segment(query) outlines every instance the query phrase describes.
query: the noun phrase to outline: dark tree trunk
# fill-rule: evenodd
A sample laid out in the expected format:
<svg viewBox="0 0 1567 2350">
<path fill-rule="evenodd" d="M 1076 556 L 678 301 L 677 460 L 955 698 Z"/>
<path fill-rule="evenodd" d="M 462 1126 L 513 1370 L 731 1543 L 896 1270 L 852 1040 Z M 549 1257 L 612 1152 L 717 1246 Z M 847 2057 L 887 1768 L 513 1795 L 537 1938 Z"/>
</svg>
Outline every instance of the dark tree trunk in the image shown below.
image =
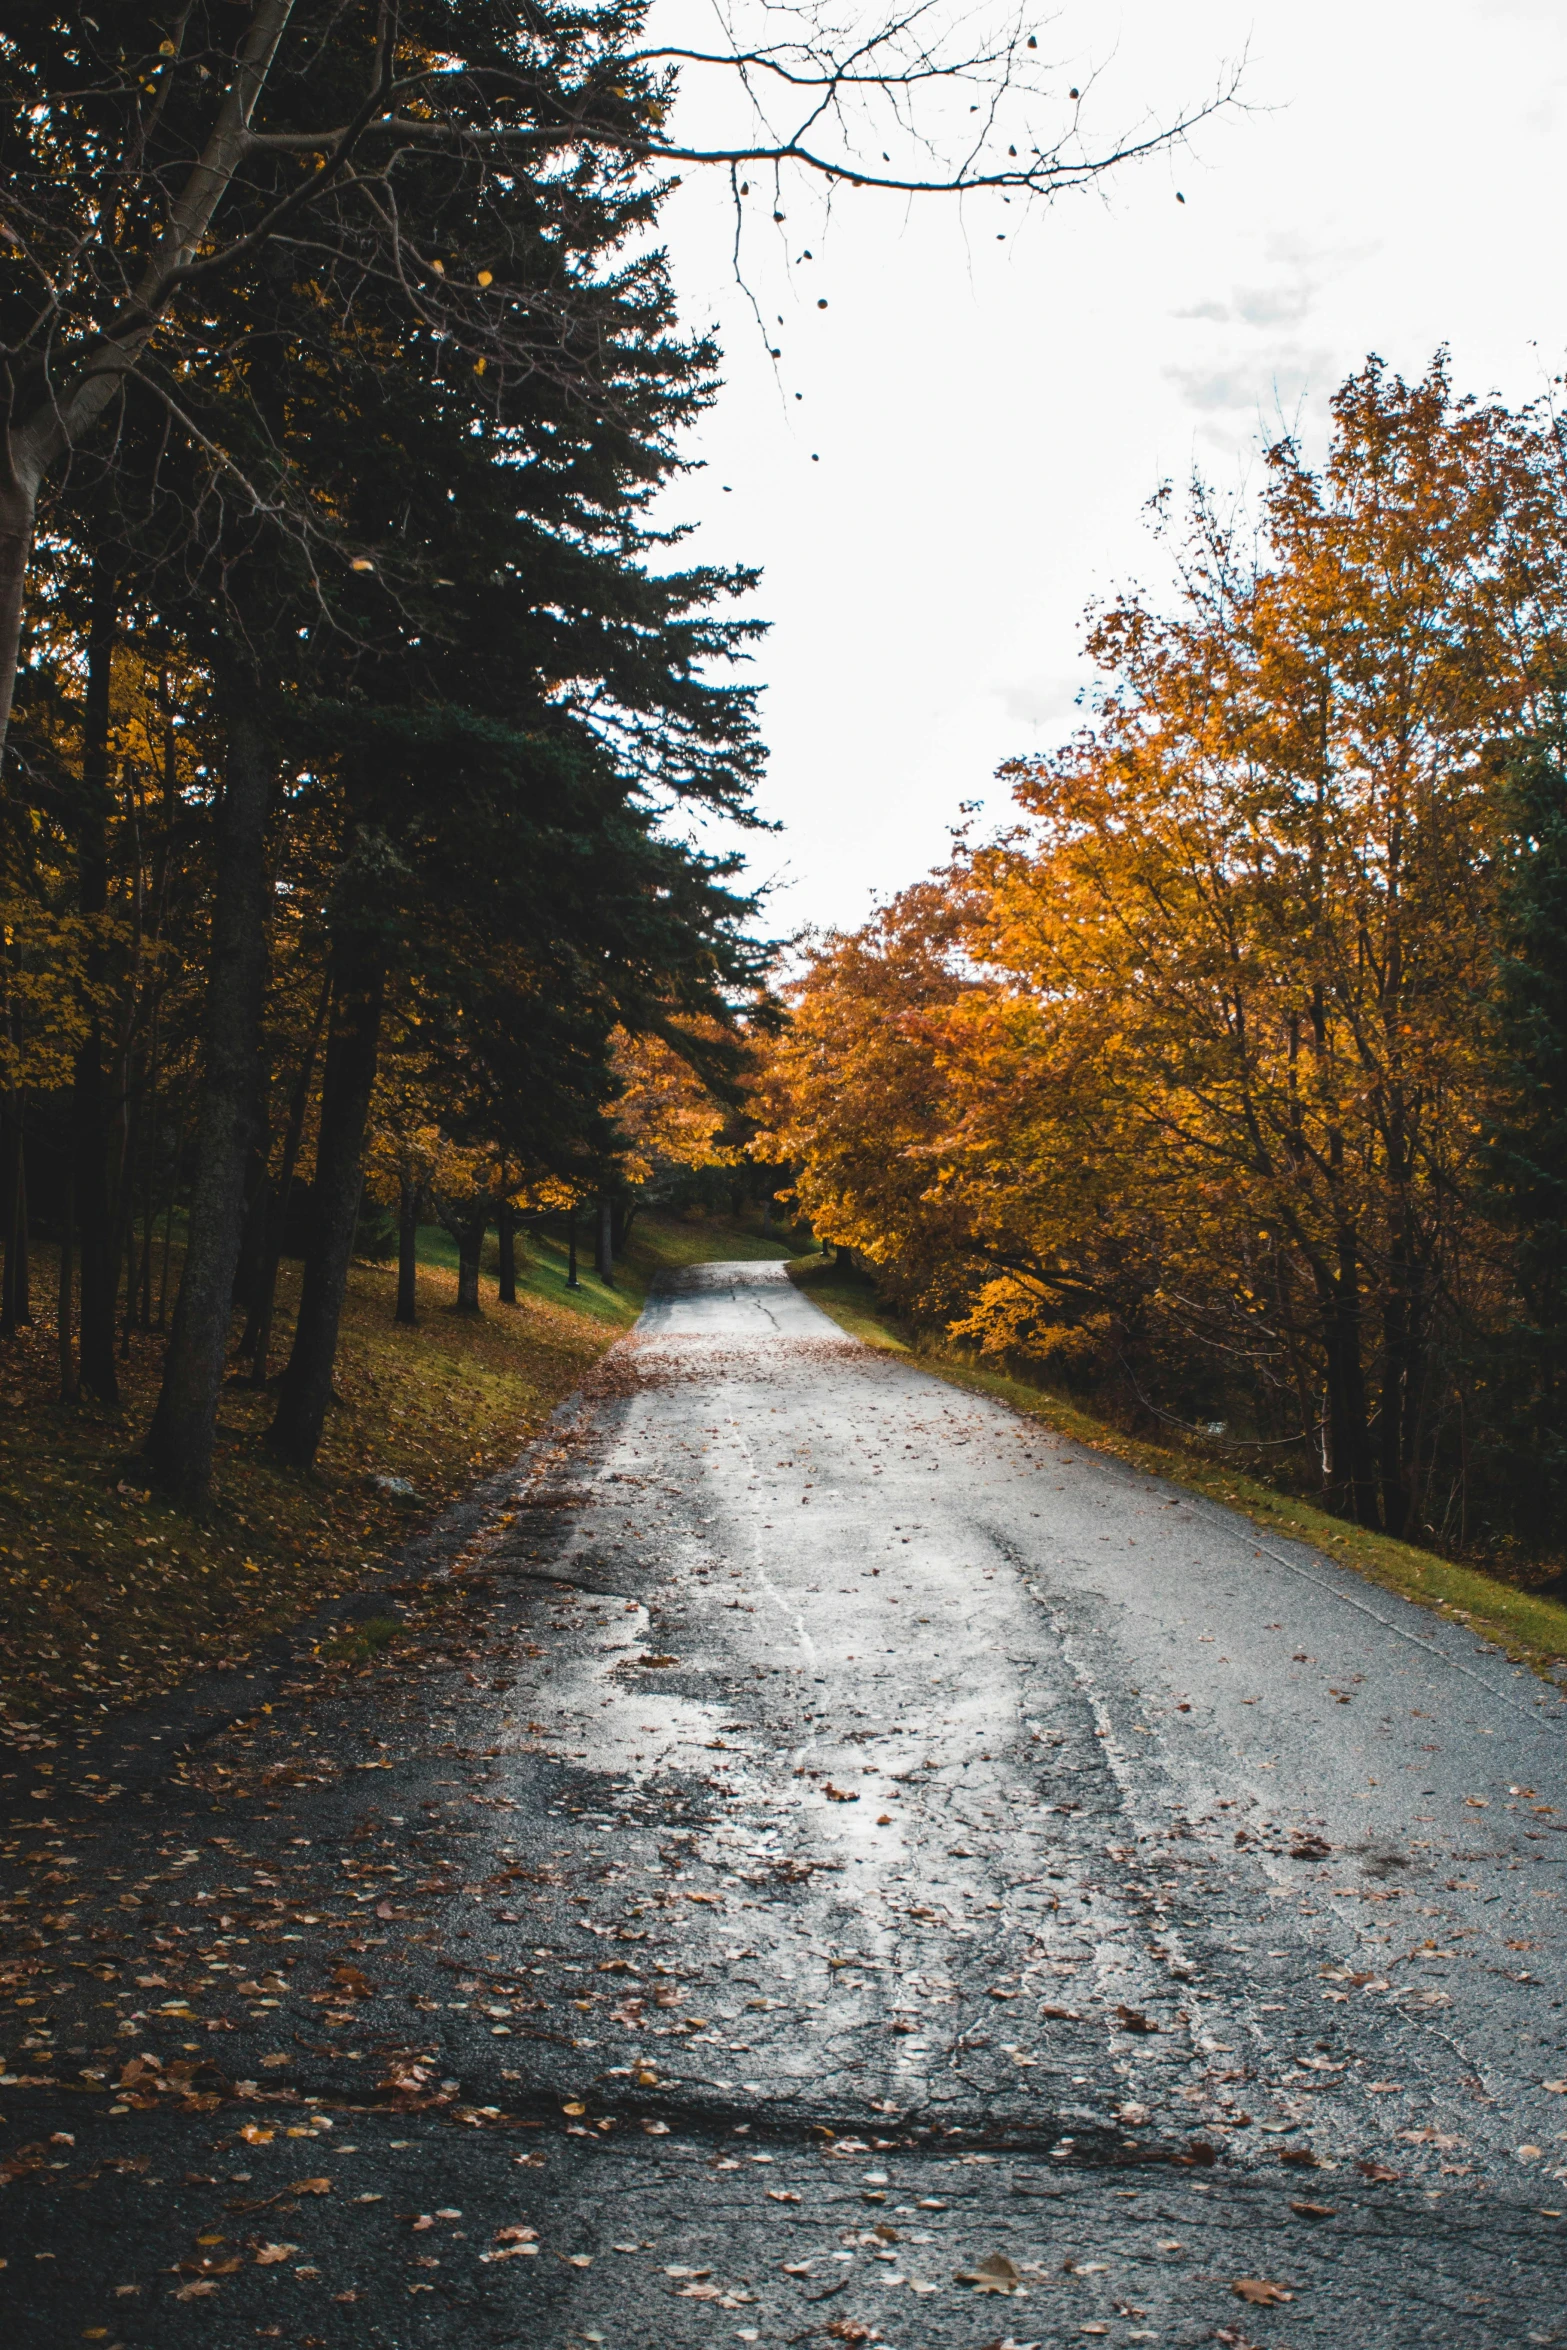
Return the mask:
<svg viewBox="0 0 1567 2350">
<path fill-rule="evenodd" d="M 30 1243 L 25 1125 L 19 1122 L 17 1157 L 17 1184 L 15 1298 L 16 1319 L 19 1325 L 32 1326 L 30 1295 Z"/>
<path fill-rule="evenodd" d="M 281 1162 L 275 1191 L 269 1181 L 265 1183 L 266 1229 L 263 1256 L 247 1339 L 253 1384 L 266 1385 L 279 1269 L 297 1162 L 303 1135 L 320 1036 L 330 1002 L 330 975 L 323 985 L 290 1103 Z"/>
<path fill-rule="evenodd" d="M 498 1274 L 498 1303 L 515 1306 L 517 1302 L 515 1236 L 515 1212 L 510 1202 L 503 1199 L 498 1204 L 496 1213 L 499 1263 Z"/>
<path fill-rule="evenodd" d="M 1379 1524 L 1376 1480 L 1367 1414 L 1362 1348 L 1362 1306 L 1355 1235 L 1346 1230 L 1340 1233 L 1337 1277 L 1329 1282 L 1324 1302 L 1327 1310 L 1326 1351 L 1329 1440 L 1329 1500 L 1358 1523 L 1373 1528 Z"/>
<path fill-rule="evenodd" d="M 567 1287 L 571 1289 L 579 1288 L 577 1241 L 577 1213 L 574 1205 L 568 1219 L 568 1262 Z"/>
<path fill-rule="evenodd" d="M 411 1327 L 417 1323 L 417 1237 L 421 1186 L 406 1174 L 401 1179 L 399 1203 L 399 1259 L 396 1322 Z"/>
<path fill-rule="evenodd" d="M 362 1188 L 365 1129 L 375 1080 L 385 988 L 382 954 L 351 932 L 334 946 L 331 1014 L 324 1074 L 311 1229 L 292 1350 L 281 1381 L 277 1413 L 266 1440 L 271 1451 L 296 1467 L 310 1467 L 318 1449 L 332 1397 L 332 1379 L 343 1302 L 356 1233 Z"/>
<path fill-rule="evenodd" d="M 77 1402 L 78 1392 L 73 1340 L 73 1260 L 74 1214 L 73 1182 L 69 1166 L 65 1175 L 57 1290 L 57 1337 L 60 1401 L 69 1404 Z"/>
<path fill-rule="evenodd" d="M 608 1286 L 613 1286 L 613 1204 L 609 1194 L 605 1192 L 599 1195 L 597 1210 L 596 1251 L 595 1269 L 600 1279 Z"/>
<path fill-rule="evenodd" d="M 80 1385 L 101 1404 L 117 1410 L 120 1400 L 115 1358 L 114 1327 L 118 1263 L 116 1220 L 111 1195 L 108 1077 L 101 1014 L 93 1002 L 73 1070 L 72 1117 L 75 1200 L 80 1239 Z M 78 844 L 78 908 L 88 923 L 100 922 L 108 908 L 109 754 L 111 668 L 117 621 L 116 581 L 112 562 L 101 554 L 94 565 L 89 623 Z M 101 987 L 108 959 L 103 938 L 90 936 L 85 965 L 90 989 Z"/>
<path fill-rule="evenodd" d="M 153 1074 L 153 1061 L 149 1055 L 148 1095 L 142 1200 L 141 1286 L 137 1316 L 139 1328 L 148 1332 L 152 1326 L 152 1273 L 155 1215 L 155 1177 L 157 1122 L 157 1099 Z"/>
<path fill-rule="evenodd" d="M 20 1089 L 9 1090 L 0 1119 L 0 1223 L 3 1227 L 4 1260 L 0 1272 L 0 1336 L 12 1337 L 26 1316 L 23 1307 L 25 1285 L 22 1272 L 23 1242 L 23 1145 L 22 1100 Z"/>
<path fill-rule="evenodd" d="M 459 1270 L 456 1312 L 477 1315 L 481 1312 L 479 1285 L 483 1240 L 488 1224 L 488 1210 L 486 1205 L 462 1220 L 456 1228 L 459 1254 Z"/>
<path fill-rule="evenodd" d="M 1408 1298 L 1399 1251 L 1395 1249 L 1390 1270 L 1390 1290 L 1383 1317 L 1383 1355 L 1379 1402 L 1379 1444 L 1383 1523 L 1388 1534 L 1403 1537 L 1408 1523 L 1411 1497 L 1407 1480 L 1406 1421 L 1408 1411 L 1411 1330 Z"/>
<path fill-rule="evenodd" d="M 234 1305 L 245 1310 L 247 1319 L 237 1352 L 247 1358 L 254 1354 L 257 1316 L 271 1221 L 270 1142 L 266 1121 L 265 1088 L 258 1065 L 252 1136 L 245 1181 L 245 1210 L 234 1284 Z"/>
<path fill-rule="evenodd" d="M 125 1208 L 124 1233 L 125 1287 L 119 1346 L 121 1360 L 129 1359 L 131 1351 L 131 1338 L 135 1321 L 136 1293 L 139 1274 L 134 1218 L 131 1202 L 127 1197 Z"/>
<path fill-rule="evenodd" d="M 210 1482 L 215 1418 L 231 1319 L 233 1285 L 245 1205 L 245 1176 L 252 1126 L 267 954 L 265 836 L 277 761 L 272 737 L 252 703 L 235 694 L 228 715 L 228 770 L 215 824 L 214 903 L 204 1021 L 204 1071 L 199 1100 L 187 1246 L 157 1410 L 144 1448 L 148 1467 L 160 1485 L 187 1503 L 201 1500 Z"/>
</svg>

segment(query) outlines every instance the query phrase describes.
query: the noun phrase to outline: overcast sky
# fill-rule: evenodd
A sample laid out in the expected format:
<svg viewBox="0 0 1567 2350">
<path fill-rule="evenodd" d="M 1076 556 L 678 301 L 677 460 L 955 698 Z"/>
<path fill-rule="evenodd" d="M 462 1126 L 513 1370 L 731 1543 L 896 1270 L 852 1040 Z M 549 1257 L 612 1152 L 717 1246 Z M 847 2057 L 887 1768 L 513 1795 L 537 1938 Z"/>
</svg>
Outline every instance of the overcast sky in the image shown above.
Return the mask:
<svg viewBox="0 0 1567 2350">
<path fill-rule="evenodd" d="M 704 469 L 676 491 L 671 510 L 696 523 L 695 553 L 764 568 L 753 609 L 772 623 L 757 659 L 772 766 L 763 806 L 785 829 L 751 846 L 757 873 L 778 879 L 769 927 L 853 923 L 940 857 L 961 800 L 1005 812 L 998 761 L 1060 740 L 1075 724 L 1084 606 L 1123 582 L 1161 576 L 1142 510 L 1162 480 L 1200 470 L 1227 490 L 1256 477 L 1258 452 L 1287 422 L 1320 448 L 1328 394 L 1370 349 L 1412 375 L 1446 342 L 1459 389 L 1534 398 L 1567 358 L 1567 274 L 1560 265 L 1567 9 L 1530 0 L 1128 1 L 1040 18 L 1041 53 L 1087 90 L 1094 127 L 1122 131 L 1193 105 L 1243 56 L 1243 105 L 1198 129 L 1184 147 L 1046 207 L 840 197 L 830 223 L 802 188 L 785 197 L 786 223 L 752 241 L 749 272 L 784 358 L 775 371 L 730 268 L 731 217 L 719 175 L 696 175 L 666 217 L 687 320 L 719 324 L 728 386 L 692 443 Z"/>
</svg>

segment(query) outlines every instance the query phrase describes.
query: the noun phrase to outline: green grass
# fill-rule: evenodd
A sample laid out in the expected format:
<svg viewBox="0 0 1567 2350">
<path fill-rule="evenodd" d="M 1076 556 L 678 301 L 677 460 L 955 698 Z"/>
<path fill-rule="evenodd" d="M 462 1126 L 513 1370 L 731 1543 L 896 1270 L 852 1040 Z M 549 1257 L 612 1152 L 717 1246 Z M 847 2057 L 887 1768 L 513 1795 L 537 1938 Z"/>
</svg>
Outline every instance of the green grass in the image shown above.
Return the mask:
<svg viewBox="0 0 1567 2350">
<path fill-rule="evenodd" d="M 728 1259 L 781 1261 L 794 1255 L 796 1240 L 760 1230 L 759 1221 L 716 1216 L 644 1214 L 634 1221 L 628 1245 L 616 1264 L 614 1287 L 606 1287 L 593 1270 L 592 1232 L 585 1216 L 578 1230 L 578 1289 L 567 1287 L 569 1259 L 565 1235 L 552 1227 L 532 1228 L 517 1235 L 517 1290 L 589 1319 L 624 1330 L 635 1321 L 660 1275 L 694 1263 Z M 421 1228 L 418 1248 L 419 1262 L 457 1271 L 457 1249 L 449 1234 L 439 1225 Z M 485 1268 L 492 1279 L 498 1262 L 494 1239 L 486 1243 Z"/>
<path fill-rule="evenodd" d="M 1122 1434 L 1070 1402 L 1008 1374 L 988 1368 L 934 1339 L 913 1339 L 878 1302 L 868 1279 L 819 1257 L 793 1259 L 789 1275 L 845 1331 L 882 1351 L 897 1354 L 952 1384 L 993 1397 L 1083 1444 L 1236 1510 L 1267 1531 L 1308 1544 L 1375 1584 L 1456 1621 L 1497 1644 L 1510 1658 L 1554 1679 L 1567 1662 L 1567 1604 L 1547 1594 L 1522 1590 L 1471 1568 L 1380 1533 L 1356 1527 L 1301 1499 L 1282 1494 L 1226 1464 Z"/>
</svg>

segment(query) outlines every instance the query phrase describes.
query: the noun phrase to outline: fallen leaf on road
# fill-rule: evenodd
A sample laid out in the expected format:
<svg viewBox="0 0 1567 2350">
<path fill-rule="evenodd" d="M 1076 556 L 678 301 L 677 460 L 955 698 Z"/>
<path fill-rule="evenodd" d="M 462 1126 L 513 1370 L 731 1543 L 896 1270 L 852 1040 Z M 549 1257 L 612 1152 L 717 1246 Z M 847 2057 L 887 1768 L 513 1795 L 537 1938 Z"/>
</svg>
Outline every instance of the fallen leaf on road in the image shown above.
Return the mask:
<svg viewBox="0 0 1567 2350">
<path fill-rule="evenodd" d="M 1290 2205 L 1291 2210 L 1301 2216 L 1326 2218 L 1336 2216 L 1336 2208 L 1305 2200 L 1293 2200 Z"/>
<path fill-rule="evenodd" d="M 1049 2004 L 1043 2004 L 1038 2011 L 1041 2018 L 1076 2021 L 1082 2020 L 1078 2013 L 1062 2006 Z"/>
<path fill-rule="evenodd" d="M 1542 2085 L 1548 2092 L 1567 2095 L 1567 2079 L 1547 2080 Z"/>
<path fill-rule="evenodd" d="M 1260 2306 L 1273 2306 L 1291 2301 L 1294 2297 L 1291 2291 L 1272 2281 L 1254 2278 L 1243 2278 L 1232 2282 L 1232 2294 L 1250 2304 Z"/>
<path fill-rule="evenodd" d="M 1117 2110 L 1116 2118 L 1125 2125 L 1135 2127 L 1147 2124 L 1151 2118 L 1150 2108 L 1138 2101 L 1128 2101 Z"/>
<path fill-rule="evenodd" d="M 242 2125 L 238 2133 L 239 2138 L 251 2144 L 266 2144 L 272 2142 L 275 2134 L 273 2129 L 248 2122 Z"/>
<path fill-rule="evenodd" d="M 858 1792 L 838 1789 L 829 1782 L 825 1784 L 824 1793 L 829 1801 L 840 1803 L 856 1802 L 860 1800 Z"/>
<path fill-rule="evenodd" d="M 798 2192 L 791 2190 L 769 2189 L 767 2193 L 768 2199 L 783 2203 L 799 2203 L 802 2199 Z"/>
<path fill-rule="evenodd" d="M 255 2259 L 257 2265 L 274 2265 L 285 2261 L 301 2248 L 296 2244 L 284 2242 L 280 2243 L 266 2242 L 257 2249 Z"/>
<path fill-rule="evenodd" d="M 199 2279 L 192 2281 L 177 2289 L 172 2297 L 178 2301 L 184 2302 L 214 2294 L 219 2290 L 217 2283 L 210 2280 Z"/>
<path fill-rule="evenodd" d="M 1397 2171 L 1382 2163 L 1367 2159 L 1358 2160 L 1354 2168 L 1371 2183 L 1397 2183 L 1401 2175 Z"/>
<path fill-rule="evenodd" d="M 329 2194 L 331 2190 L 331 2180 L 327 2177 L 313 2177 L 294 2182 L 282 2192 L 296 2197 L 305 2195 L 318 2196 Z"/>
<path fill-rule="evenodd" d="M 1456 2135 L 1445 2133 L 1430 2127 L 1417 2128 L 1396 2133 L 1401 2141 L 1417 2145 L 1429 2145 L 1440 2151 L 1451 2151 L 1467 2143 Z"/>
<path fill-rule="evenodd" d="M 1117 2005 L 1115 2012 L 1117 2019 L 1124 2029 L 1143 2034 L 1157 2033 L 1159 2025 L 1142 2012 L 1123 2005 Z"/>
<path fill-rule="evenodd" d="M 1016 2290 L 1020 2280 L 1020 2272 L 1005 2254 L 1000 2252 L 988 2255 L 971 2269 L 955 2273 L 955 2282 L 972 2286 L 982 2291 L 1009 2294 Z"/>
</svg>

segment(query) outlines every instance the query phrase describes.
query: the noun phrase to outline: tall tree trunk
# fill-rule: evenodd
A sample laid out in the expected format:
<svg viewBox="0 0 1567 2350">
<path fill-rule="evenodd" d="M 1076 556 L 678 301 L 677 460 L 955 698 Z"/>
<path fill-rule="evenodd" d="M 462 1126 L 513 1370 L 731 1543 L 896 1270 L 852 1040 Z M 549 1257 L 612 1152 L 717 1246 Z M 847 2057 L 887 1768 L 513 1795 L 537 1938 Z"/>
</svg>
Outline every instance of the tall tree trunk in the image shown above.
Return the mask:
<svg viewBox="0 0 1567 2350">
<path fill-rule="evenodd" d="M 210 1484 L 216 1410 L 231 1319 L 233 1285 L 244 1212 L 245 1175 L 252 1127 L 267 955 L 265 834 L 277 764 L 276 747 L 259 711 L 241 689 L 230 698 L 226 779 L 215 826 L 214 905 L 204 1020 L 204 1056 L 186 1251 L 159 1401 L 144 1451 L 150 1472 L 164 1488 L 186 1502 L 200 1501 Z"/>
<path fill-rule="evenodd" d="M 332 1397 L 332 1378 L 344 1295 L 356 1231 L 363 1179 L 365 1129 L 375 1080 L 385 988 L 381 950 L 350 930 L 334 946 L 332 1004 L 323 1083 L 312 1220 L 292 1349 L 280 1386 L 278 1408 L 266 1441 L 271 1452 L 296 1467 L 310 1467 L 318 1449 Z"/>
<path fill-rule="evenodd" d="M 60 1402 L 68 1404 L 76 1403 L 79 1391 L 76 1372 L 73 1339 L 73 1258 L 74 1216 L 73 1177 L 68 1164 L 65 1176 L 57 1288 L 57 1341 Z"/>
<path fill-rule="evenodd" d="M 1409 1518 L 1411 1497 L 1407 1478 L 1406 1425 L 1409 1416 L 1412 1329 L 1403 1249 L 1395 1242 L 1389 1270 L 1389 1291 L 1384 1310 L 1378 1434 L 1383 1523 L 1388 1534 L 1403 1537 Z"/>
<path fill-rule="evenodd" d="M 30 1299 L 30 1242 L 25 1121 L 19 1117 L 17 1156 L 17 1189 L 14 1294 L 16 1319 L 20 1326 L 31 1326 L 33 1320 Z"/>
<path fill-rule="evenodd" d="M 185 1147 L 185 1133 L 190 1087 L 188 1078 L 182 1083 L 172 1128 L 170 1164 L 161 1253 L 156 1328 L 161 1332 L 168 1326 L 168 1291 L 171 1265 L 173 1224 L 176 1212 Z"/>
<path fill-rule="evenodd" d="M 271 1224 L 270 1137 L 267 1127 L 267 1090 L 263 1069 L 258 1060 L 255 1108 L 245 1184 L 245 1204 L 240 1246 L 236 1263 L 233 1304 L 245 1310 L 246 1320 L 237 1351 L 246 1360 L 254 1354 L 259 1302 Z"/>
<path fill-rule="evenodd" d="M 577 1241 L 577 1211 L 574 1203 L 569 1213 L 568 1226 L 568 1270 L 566 1286 L 570 1289 L 579 1289 Z"/>
<path fill-rule="evenodd" d="M 503 1199 L 498 1202 L 496 1215 L 498 1239 L 498 1300 L 500 1304 L 515 1306 L 517 1302 L 515 1236 L 515 1212 L 510 1200 Z"/>
<path fill-rule="evenodd" d="M 609 1193 L 605 1191 L 599 1194 L 597 1207 L 596 1250 L 595 1269 L 600 1279 L 608 1286 L 613 1286 L 613 1203 Z"/>
<path fill-rule="evenodd" d="M 135 1321 L 136 1297 L 139 1274 L 134 1216 L 132 1202 L 127 1197 L 125 1205 L 124 1230 L 125 1287 L 119 1346 L 121 1360 L 129 1359 L 131 1351 L 131 1339 Z"/>
<path fill-rule="evenodd" d="M 320 1036 L 332 997 L 330 973 L 323 985 L 290 1103 L 282 1157 L 275 1190 L 268 1184 L 265 1194 L 267 1215 L 266 1242 L 249 1335 L 252 1380 L 258 1387 L 266 1384 L 280 1260 L 288 1223 L 294 1180 L 307 1112 Z"/>
<path fill-rule="evenodd" d="M 75 1057 L 72 1094 L 72 1145 L 80 1262 L 79 1337 L 80 1385 L 107 1409 L 120 1407 L 114 1328 L 118 1263 L 117 1230 L 110 1171 L 109 1092 L 102 1014 L 98 999 L 108 968 L 107 946 L 101 933 L 89 937 L 86 966 L 89 1000 L 87 1029 Z M 117 618 L 116 573 L 109 555 L 101 551 L 94 562 L 89 620 L 78 843 L 78 908 L 89 925 L 100 925 L 107 913 L 109 889 L 110 687 Z"/>
<path fill-rule="evenodd" d="M 455 1310 L 459 1313 L 477 1315 L 481 1312 L 479 1285 L 483 1242 L 488 1223 L 488 1209 L 486 1204 L 476 1209 L 456 1227 L 459 1255 L 458 1291 Z"/>
<path fill-rule="evenodd" d="M 1329 1497 L 1333 1504 L 1363 1526 L 1377 1527 L 1379 1520 L 1373 1452 L 1368 1426 L 1362 1347 L 1362 1307 L 1357 1250 L 1353 1233 L 1346 1228 L 1339 1234 L 1337 1275 L 1326 1286 L 1326 1357 L 1330 1461 Z"/>
<path fill-rule="evenodd" d="M 395 1322 L 410 1327 L 415 1326 L 417 1318 L 417 1237 L 421 1185 L 405 1172 L 400 1183 L 398 1230 L 399 1238 L 398 1286 Z"/>
<path fill-rule="evenodd" d="M 14 1337 L 20 1324 L 26 1320 L 26 1288 L 23 1267 L 25 1248 L 24 1230 L 23 1117 L 21 1088 L 8 1088 L 0 1117 L 0 1224 L 4 1250 L 3 1266 L 0 1270 L 0 1336 Z"/>
</svg>

